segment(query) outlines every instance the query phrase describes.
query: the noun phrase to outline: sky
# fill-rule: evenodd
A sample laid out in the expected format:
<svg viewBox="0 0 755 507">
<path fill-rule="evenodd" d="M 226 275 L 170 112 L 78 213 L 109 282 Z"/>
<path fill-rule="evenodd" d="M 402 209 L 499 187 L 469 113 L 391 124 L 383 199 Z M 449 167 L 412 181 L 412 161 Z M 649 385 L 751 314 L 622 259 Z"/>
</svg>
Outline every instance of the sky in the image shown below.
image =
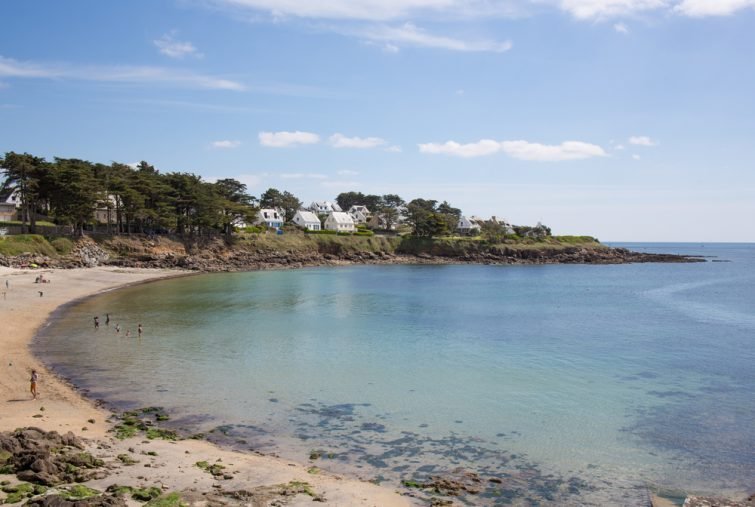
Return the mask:
<svg viewBox="0 0 755 507">
<path fill-rule="evenodd" d="M 27 0 L 0 2 L 0 152 L 16 151 L 47 157 L 79 158 L 102 163 L 147 161 L 163 172 L 191 172 L 206 179 L 237 178 L 256 196 L 271 187 L 292 192 L 303 201 L 331 200 L 344 190 L 447 201 L 468 215 L 503 217 L 519 225 L 547 224 L 555 234 L 590 234 L 604 241 L 755 242 L 755 0 L 131 0 L 127 2 Z"/>
</svg>

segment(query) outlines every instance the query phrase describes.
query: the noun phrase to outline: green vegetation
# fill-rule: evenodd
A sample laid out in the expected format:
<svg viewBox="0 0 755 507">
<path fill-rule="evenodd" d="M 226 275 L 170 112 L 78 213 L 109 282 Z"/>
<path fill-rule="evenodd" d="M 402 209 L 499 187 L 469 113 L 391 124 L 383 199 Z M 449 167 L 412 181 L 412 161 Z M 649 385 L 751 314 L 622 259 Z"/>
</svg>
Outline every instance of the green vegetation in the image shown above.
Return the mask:
<svg viewBox="0 0 755 507">
<path fill-rule="evenodd" d="M 174 441 L 179 439 L 178 433 L 172 430 L 152 427 L 147 430 L 146 435 L 148 439 L 161 439 L 165 440 Z"/>
<path fill-rule="evenodd" d="M 80 484 L 79 484 L 61 489 L 60 494 L 64 499 L 73 501 L 86 499 L 102 494 L 96 490 Z"/>
<path fill-rule="evenodd" d="M 5 504 L 11 504 L 18 503 L 34 496 L 43 494 L 48 490 L 45 486 L 26 483 L 21 483 L 13 486 L 7 485 L 3 486 L 1 490 L 8 495 L 7 496 L 4 501 Z"/>
<path fill-rule="evenodd" d="M 69 254 L 72 250 L 74 246 L 73 242 L 70 239 L 61 237 L 62 238 L 57 238 L 51 241 L 50 243 L 58 254 L 65 255 Z"/>
<path fill-rule="evenodd" d="M 55 249 L 43 236 L 34 234 L 17 235 L 0 237 L 0 254 L 11 256 L 19 255 L 24 253 L 39 254 L 49 256 L 55 256 L 57 252 Z"/>
<path fill-rule="evenodd" d="M 218 463 L 215 463 L 211 465 L 206 461 L 199 461 L 195 463 L 197 467 L 209 473 L 214 476 L 218 476 L 223 475 L 224 471 L 226 467 Z"/>
<path fill-rule="evenodd" d="M 180 494 L 176 492 L 173 492 L 168 494 L 158 497 L 144 504 L 144 507 L 188 507 L 188 504 L 182 501 Z"/>
</svg>

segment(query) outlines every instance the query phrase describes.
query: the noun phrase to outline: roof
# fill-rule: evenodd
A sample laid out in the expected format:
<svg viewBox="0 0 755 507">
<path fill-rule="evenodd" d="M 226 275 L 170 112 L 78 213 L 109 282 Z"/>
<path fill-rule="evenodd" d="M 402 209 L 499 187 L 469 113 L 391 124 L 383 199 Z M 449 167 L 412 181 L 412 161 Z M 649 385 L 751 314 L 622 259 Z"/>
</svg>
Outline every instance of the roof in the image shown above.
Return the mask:
<svg viewBox="0 0 755 507">
<path fill-rule="evenodd" d="M 343 212 L 331 212 L 328 218 L 333 218 L 331 219 L 338 223 L 353 224 L 353 220 L 351 216 L 347 213 Z"/>
<path fill-rule="evenodd" d="M 302 219 L 306 222 L 320 223 L 320 221 L 316 214 L 310 211 L 299 210 L 298 212 L 297 210 L 297 215 L 301 216 Z"/>
</svg>

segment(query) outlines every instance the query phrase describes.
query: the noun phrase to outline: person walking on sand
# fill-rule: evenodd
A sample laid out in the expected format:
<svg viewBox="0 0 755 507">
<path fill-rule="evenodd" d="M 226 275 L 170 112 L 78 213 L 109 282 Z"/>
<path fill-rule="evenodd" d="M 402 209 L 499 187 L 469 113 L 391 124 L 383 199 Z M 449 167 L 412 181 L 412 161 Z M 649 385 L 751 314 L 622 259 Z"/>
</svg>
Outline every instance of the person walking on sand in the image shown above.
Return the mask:
<svg viewBox="0 0 755 507">
<path fill-rule="evenodd" d="M 137 329 L 138 337 L 141 337 L 143 332 L 143 328 L 141 323 L 139 323 Z"/>
<path fill-rule="evenodd" d="M 106 326 L 109 326 L 110 320 L 109 313 L 106 314 L 106 318 L 105 322 Z"/>
<path fill-rule="evenodd" d="M 120 325 L 118 324 L 116 324 L 115 329 L 116 333 L 120 333 Z"/>
<path fill-rule="evenodd" d="M 36 370 L 32 369 L 30 381 L 30 391 L 33 396 L 33 399 L 37 399 L 38 394 L 37 389 L 38 374 L 37 374 Z"/>
<path fill-rule="evenodd" d="M 131 335 L 130 329 L 127 329 L 126 332 L 125 336 L 128 337 L 132 336 Z"/>
<path fill-rule="evenodd" d="M 94 328 L 97 329 L 99 328 L 99 318 L 98 316 L 94 316 Z"/>
</svg>

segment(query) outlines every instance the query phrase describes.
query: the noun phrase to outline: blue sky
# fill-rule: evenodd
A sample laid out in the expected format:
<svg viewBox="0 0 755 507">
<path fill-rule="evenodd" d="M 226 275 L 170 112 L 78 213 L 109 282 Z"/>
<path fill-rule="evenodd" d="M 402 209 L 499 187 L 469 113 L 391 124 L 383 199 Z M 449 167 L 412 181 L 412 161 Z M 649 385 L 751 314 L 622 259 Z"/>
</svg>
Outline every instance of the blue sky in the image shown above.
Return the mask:
<svg viewBox="0 0 755 507">
<path fill-rule="evenodd" d="M 558 234 L 591 234 L 608 241 L 755 241 L 755 0 L 138 0 L 115 2 L 33 0 L 0 4 L 0 152 L 23 151 L 46 157 L 76 157 L 104 163 L 149 161 L 162 171 L 194 172 L 209 180 L 231 176 L 245 182 L 254 196 L 271 187 L 290 191 L 306 202 L 331 198 L 347 190 L 446 200 L 471 215 L 500 215 L 517 224 L 546 223 Z"/>
</svg>

